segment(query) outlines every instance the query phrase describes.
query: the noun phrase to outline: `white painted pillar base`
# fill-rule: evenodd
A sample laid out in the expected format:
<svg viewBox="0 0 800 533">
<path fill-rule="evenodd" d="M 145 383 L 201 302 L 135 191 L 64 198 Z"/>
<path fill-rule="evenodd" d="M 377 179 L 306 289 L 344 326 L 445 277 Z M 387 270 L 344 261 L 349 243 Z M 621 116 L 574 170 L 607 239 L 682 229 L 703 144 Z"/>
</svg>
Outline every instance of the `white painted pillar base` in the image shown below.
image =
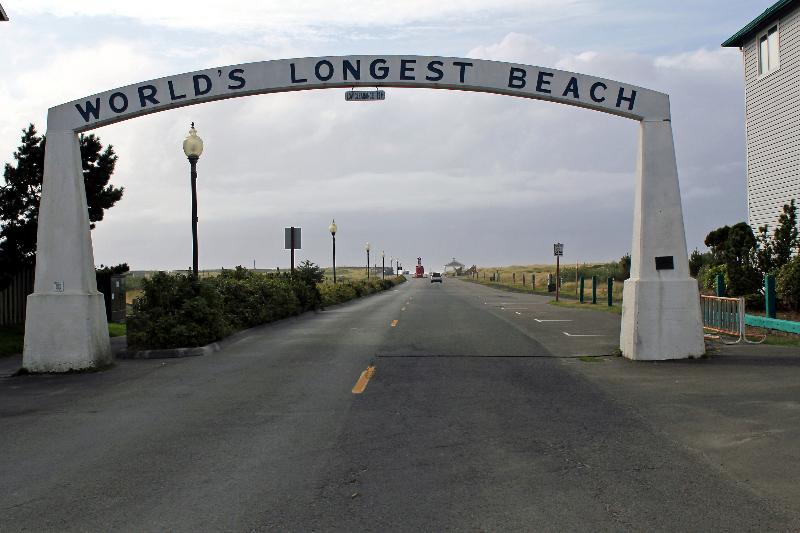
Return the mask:
<svg viewBox="0 0 800 533">
<path fill-rule="evenodd" d="M 42 197 L 40 204 L 34 293 L 27 299 L 23 368 L 31 372 L 59 372 L 96 368 L 109 364 L 112 360 L 103 296 L 97 291 L 88 215 L 77 134 L 71 131 L 52 131 L 48 130 L 47 135 Z"/>
<path fill-rule="evenodd" d="M 705 352 L 700 311 L 699 305 L 691 305 L 695 300 L 700 301 L 697 281 L 691 278 L 684 280 L 649 280 L 631 279 L 624 281 L 623 302 L 629 302 L 623 309 L 620 349 L 625 357 L 636 360 L 656 360 L 679 359 L 702 356 Z"/>
<path fill-rule="evenodd" d="M 27 309 L 23 366 L 28 372 L 62 372 L 103 367 L 111 363 L 113 359 L 111 354 L 103 293 L 92 294 L 71 294 L 67 295 L 31 294 L 27 301 Z"/>
<path fill-rule="evenodd" d="M 679 186 L 671 123 L 667 121 L 642 121 L 641 126 L 633 232 L 631 278 L 624 283 L 622 323 L 620 337 L 620 349 L 625 357 L 637 360 L 655 360 L 678 359 L 701 356 L 705 353 L 698 287 L 696 280 L 690 277 Z M 671 257 L 674 268 L 656 270 L 656 257 Z"/>
</svg>

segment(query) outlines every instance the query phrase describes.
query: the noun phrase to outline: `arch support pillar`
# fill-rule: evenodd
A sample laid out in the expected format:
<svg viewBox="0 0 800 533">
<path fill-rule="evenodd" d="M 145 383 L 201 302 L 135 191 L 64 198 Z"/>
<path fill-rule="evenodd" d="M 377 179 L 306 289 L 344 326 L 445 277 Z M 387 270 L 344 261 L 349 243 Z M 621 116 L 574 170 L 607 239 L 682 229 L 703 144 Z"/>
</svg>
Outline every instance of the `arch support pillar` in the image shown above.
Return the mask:
<svg viewBox="0 0 800 533">
<path fill-rule="evenodd" d="M 112 361 L 103 294 L 97 291 L 87 206 L 78 137 L 74 131 L 47 131 L 43 185 L 39 214 L 34 292 L 27 299 L 23 368 L 31 372 L 61 372 L 102 367 Z"/>
<path fill-rule="evenodd" d="M 705 353 L 698 287 L 696 280 L 690 277 L 678 176 L 671 123 L 667 120 L 651 121 L 640 121 L 640 135 L 633 229 L 631 276 L 624 284 L 622 322 L 620 337 L 620 348 L 625 357 L 637 360 L 655 360 L 678 359 L 700 356 Z"/>
</svg>

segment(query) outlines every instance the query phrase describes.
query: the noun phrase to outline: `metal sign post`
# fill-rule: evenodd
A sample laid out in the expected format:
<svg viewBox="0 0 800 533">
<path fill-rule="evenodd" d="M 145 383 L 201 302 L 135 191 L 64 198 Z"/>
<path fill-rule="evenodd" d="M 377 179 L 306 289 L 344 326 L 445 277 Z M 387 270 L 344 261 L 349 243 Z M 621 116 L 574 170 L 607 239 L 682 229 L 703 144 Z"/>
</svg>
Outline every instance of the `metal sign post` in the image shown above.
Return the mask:
<svg viewBox="0 0 800 533">
<path fill-rule="evenodd" d="M 291 271 L 294 275 L 295 265 L 294 253 L 295 249 L 301 249 L 301 228 L 289 227 L 291 228 L 285 228 L 285 249 L 291 250 Z"/>
<path fill-rule="evenodd" d="M 559 301 L 560 279 L 560 258 L 563 254 L 563 249 L 564 245 L 561 243 L 554 243 L 554 254 L 556 258 L 556 289 L 555 301 L 558 302 Z"/>
</svg>

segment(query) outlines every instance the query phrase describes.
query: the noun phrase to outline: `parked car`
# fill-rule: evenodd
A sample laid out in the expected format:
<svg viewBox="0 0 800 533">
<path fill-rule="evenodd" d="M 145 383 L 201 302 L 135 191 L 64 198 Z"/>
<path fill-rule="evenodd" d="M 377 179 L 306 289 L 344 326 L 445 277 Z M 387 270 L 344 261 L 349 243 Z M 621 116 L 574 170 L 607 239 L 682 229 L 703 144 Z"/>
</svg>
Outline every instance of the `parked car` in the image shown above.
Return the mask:
<svg viewBox="0 0 800 533">
<path fill-rule="evenodd" d="M 432 272 L 430 275 L 430 279 L 431 283 L 437 282 L 442 283 L 442 277 L 441 273 L 437 272 Z"/>
</svg>

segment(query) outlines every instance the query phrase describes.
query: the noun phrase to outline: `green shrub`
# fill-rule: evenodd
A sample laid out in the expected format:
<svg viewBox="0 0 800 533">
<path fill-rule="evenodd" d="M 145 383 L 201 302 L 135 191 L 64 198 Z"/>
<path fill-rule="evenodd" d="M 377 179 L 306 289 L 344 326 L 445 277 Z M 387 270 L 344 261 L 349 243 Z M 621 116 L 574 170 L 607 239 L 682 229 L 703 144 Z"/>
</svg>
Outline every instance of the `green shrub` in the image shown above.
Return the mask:
<svg viewBox="0 0 800 533">
<path fill-rule="evenodd" d="M 336 284 L 327 284 L 319 286 L 323 307 L 333 305 L 357 298 L 358 295 L 354 286 L 349 283 L 338 283 Z"/>
<path fill-rule="evenodd" d="M 764 294 L 758 293 L 754 293 L 745 296 L 745 304 L 747 310 L 764 310 L 765 306 L 765 298 Z"/>
<path fill-rule="evenodd" d="M 335 284 L 320 284 L 319 289 L 321 293 L 322 305 L 327 306 L 348 301 L 369 294 L 383 290 L 386 290 L 406 281 L 405 276 L 389 277 L 384 280 L 373 278 L 369 280 L 358 280 L 346 281 Z"/>
<path fill-rule="evenodd" d="M 783 304 L 793 310 L 800 310 L 800 255 L 792 259 L 779 269 L 776 279 L 776 291 L 778 296 Z"/>
<path fill-rule="evenodd" d="M 224 270 L 216 277 L 198 280 L 187 274 L 169 275 L 161 272 L 143 280 L 143 296 L 135 301 L 132 315 L 128 320 L 128 345 L 135 349 L 155 349 L 202 346 L 221 339 L 235 331 L 295 315 L 322 305 L 331 305 L 389 288 L 404 281 L 403 277 L 384 280 L 375 279 L 328 285 L 318 284 L 321 279 L 316 265 L 307 262 L 300 266 L 306 271 L 301 275 L 255 273 L 241 267 L 231 270 Z"/>
<path fill-rule="evenodd" d="M 223 311 L 219 295 L 210 284 L 196 280 L 188 275 L 168 275 L 164 273 L 158 273 L 143 282 L 144 295 L 134 302 L 134 314 L 128 319 L 128 345 L 134 348 L 171 348 L 201 346 L 215 341 L 231 333 L 233 329 Z"/>
<path fill-rule="evenodd" d="M 298 287 L 286 276 L 277 276 L 251 272 L 238 266 L 235 270 L 224 270 L 219 276 L 209 279 L 220 296 L 224 310 L 234 328 L 243 329 L 300 313 L 305 310 L 297 293 L 305 289 L 305 287 Z"/>
<path fill-rule="evenodd" d="M 723 264 L 719 264 L 717 265 L 706 265 L 700 268 L 697 279 L 700 285 L 701 290 L 708 292 L 714 292 L 716 288 L 716 279 L 717 275 L 722 274 L 724 277 L 726 288 L 729 284 L 729 281 L 727 273 L 727 267 Z"/>
</svg>

